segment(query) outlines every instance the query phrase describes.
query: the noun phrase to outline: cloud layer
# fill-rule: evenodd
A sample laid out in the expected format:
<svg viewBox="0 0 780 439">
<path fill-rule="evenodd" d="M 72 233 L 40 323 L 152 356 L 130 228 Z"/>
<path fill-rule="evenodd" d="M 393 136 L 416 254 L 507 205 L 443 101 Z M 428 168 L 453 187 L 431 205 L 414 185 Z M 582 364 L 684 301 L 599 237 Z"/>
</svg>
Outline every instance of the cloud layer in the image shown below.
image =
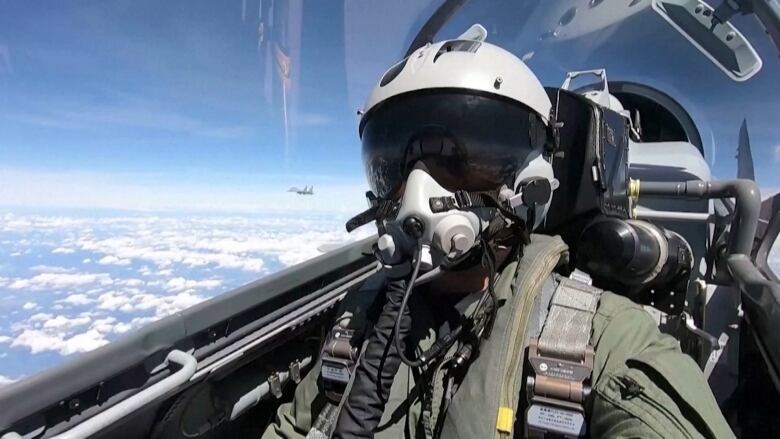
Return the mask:
<svg viewBox="0 0 780 439">
<path fill-rule="evenodd" d="M 65 216 L 0 214 L 0 259 L 9 263 L 0 266 L 0 318 L 0 345 L 0 384 L 56 364 L 65 356 L 98 348 L 135 328 L 189 307 L 218 294 L 321 254 L 320 248 L 329 248 L 373 233 L 369 228 L 352 237 L 342 230 L 346 217 L 334 215 L 179 216 L 161 215 L 88 216 L 70 215 Z"/>
</svg>

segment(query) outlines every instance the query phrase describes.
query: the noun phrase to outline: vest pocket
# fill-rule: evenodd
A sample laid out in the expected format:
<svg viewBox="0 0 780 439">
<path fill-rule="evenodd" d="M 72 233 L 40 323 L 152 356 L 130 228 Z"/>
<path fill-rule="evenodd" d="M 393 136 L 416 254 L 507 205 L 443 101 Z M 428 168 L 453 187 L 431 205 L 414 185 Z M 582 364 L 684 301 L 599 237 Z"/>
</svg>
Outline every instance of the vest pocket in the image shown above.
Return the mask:
<svg viewBox="0 0 780 439">
<path fill-rule="evenodd" d="M 605 432 L 610 429 L 605 426 L 595 426 L 602 419 L 615 419 L 614 413 L 605 413 L 610 410 L 619 410 L 631 416 L 657 435 L 664 438 L 687 438 L 716 437 L 702 413 L 700 399 L 687 393 L 684 389 L 691 387 L 692 383 L 675 383 L 652 364 L 641 359 L 629 359 L 625 366 L 602 378 L 595 388 L 595 393 L 609 404 L 594 404 L 591 420 L 597 431 L 603 427 Z"/>
</svg>

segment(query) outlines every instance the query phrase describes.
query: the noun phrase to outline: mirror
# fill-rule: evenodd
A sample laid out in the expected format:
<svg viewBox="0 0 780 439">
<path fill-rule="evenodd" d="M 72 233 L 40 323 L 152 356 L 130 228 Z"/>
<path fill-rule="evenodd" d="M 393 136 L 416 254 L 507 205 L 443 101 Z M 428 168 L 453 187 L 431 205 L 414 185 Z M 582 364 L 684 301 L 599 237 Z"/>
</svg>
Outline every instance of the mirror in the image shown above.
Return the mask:
<svg viewBox="0 0 780 439">
<path fill-rule="evenodd" d="M 744 36 L 730 22 L 721 22 L 716 16 L 715 10 L 707 4 L 700 0 L 653 0 L 652 7 L 660 15 L 675 29 L 733 80 L 738 81 L 745 81 L 761 70 L 762 62 L 755 50 Z"/>
</svg>

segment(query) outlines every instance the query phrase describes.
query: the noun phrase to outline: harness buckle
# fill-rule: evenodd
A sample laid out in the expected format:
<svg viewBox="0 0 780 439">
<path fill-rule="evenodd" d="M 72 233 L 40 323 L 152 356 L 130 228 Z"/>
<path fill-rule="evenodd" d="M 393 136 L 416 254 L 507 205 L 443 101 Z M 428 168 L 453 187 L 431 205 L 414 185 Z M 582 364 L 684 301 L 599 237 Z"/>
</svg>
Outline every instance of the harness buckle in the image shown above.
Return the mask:
<svg viewBox="0 0 780 439">
<path fill-rule="evenodd" d="M 357 348 L 353 347 L 352 340 L 355 334 L 355 330 L 344 328 L 338 325 L 333 327 L 322 351 L 321 379 L 325 396 L 331 401 L 337 404 L 340 402 L 344 392 L 350 381 L 356 365 L 357 355 Z"/>
<path fill-rule="evenodd" d="M 528 358 L 536 376 L 527 377 L 526 385 L 528 400 L 528 408 L 526 412 L 526 438 L 542 438 L 549 434 L 562 436 L 566 438 L 576 438 L 585 437 L 586 431 L 584 403 L 592 390 L 588 384 L 592 373 L 594 353 L 592 346 L 588 345 L 584 353 L 584 361 L 576 362 L 547 356 L 540 353 L 538 347 L 538 339 L 534 338 L 530 341 Z"/>
</svg>

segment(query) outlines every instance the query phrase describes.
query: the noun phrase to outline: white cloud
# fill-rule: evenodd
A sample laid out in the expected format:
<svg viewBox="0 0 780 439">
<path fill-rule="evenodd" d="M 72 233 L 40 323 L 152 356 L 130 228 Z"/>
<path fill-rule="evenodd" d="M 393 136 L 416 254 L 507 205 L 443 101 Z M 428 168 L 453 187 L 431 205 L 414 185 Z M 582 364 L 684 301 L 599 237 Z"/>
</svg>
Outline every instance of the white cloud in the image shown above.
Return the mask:
<svg viewBox="0 0 780 439">
<path fill-rule="evenodd" d="M 50 351 L 54 351 L 58 352 L 62 355 L 68 355 L 79 352 L 84 352 L 92 350 L 108 343 L 108 341 L 97 329 L 90 329 L 85 332 L 68 337 L 60 333 L 54 333 L 47 331 L 36 329 L 26 329 L 13 340 L 11 347 L 25 347 L 29 348 L 32 354 Z"/>
<path fill-rule="evenodd" d="M 61 344 L 63 340 L 59 337 L 40 330 L 30 329 L 26 329 L 14 339 L 11 345 L 13 347 L 27 347 L 34 354 L 51 350 L 57 350 L 57 346 Z"/>
<path fill-rule="evenodd" d="M 775 162 L 780 162 L 780 144 L 779 144 L 775 146 L 773 152 Z"/>
<path fill-rule="evenodd" d="M 137 287 L 141 286 L 145 284 L 145 282 L 139 279 L 131 278 L 129 279 L 123 279 L 115 280 L 115 284 L 130 287 Z"/>
<path fill-rule="evenodd" d="M 165 316 L 184 310 L 203 301 L 203 297 L 187 292 L 182 292 L 172 296 L 159 296 L 145 303 L 144 304 L 147 309 L 155 309 L 157 315 L 161 317 Z M 151 304 L 154 306 L 149 306 Z"/>
<path fill-rule="evenodd" d="M 37 307 L 37 304 L 34 302 L 27 302 L 23 304 L 22 309 L 27 310 L 31 310 Z"/>
<path fill-rule="evenodd" d="M 114 237 L 101 240 L 82 239 L 78 243 L 82 250 L 105 254 L 98 263 L 107 264 L 128 265 L 131 259 L 137 259 L 151 262 L 160 267 L 169 267 L 175 263 L 179 263 L 191 267 L 202 267 L 208 265 L 215 265 L 222 268 L 233 268 L 256 272 L 262 271 L 265 262 L 260 258 L 247 256 L 241 256 L 232 252 L 216 252 L 209 248 L 198 245 L 198 242 L 188 235 L 186 230 L 174 231 L 167 235 L 149 236 L 142 240 L 138 240 L 126 236 Z M 151 273 L 143 268 L 138 272 L 143 275 Z"/>
<path fill-rule="evenodd" d="M 0 387 L 5 386 L 12 383 L 16 382 L 18 380 L 2 375 L 0 375 Z"/>
<path fill-rule="evenodd" d="M 204 289 L 212 289 L 218 287 L 222 284 L 221 280 L 216 279 L 196 280 L 186 279 L 182 277 L 178 277 L 169 280 L 164 284 L 167 291 L 176 292 L 185 290 Z"/>
<path fill-rule="evenodd" d="M 129 331 L 192 306 L 217 294 L 285 266 L 297 263 L 320 254 L 319 248 L 331 248 L 373 233 L 369 226 L 349 236 L 343 229 L 345 217 L 331 214 L 311 215 L 268 214 L 235 216 L 163 215 L 95 217 L 43 216 L 0 213 L 0 228 L 5 240 L 0 246 L 7 254 L 17 249 L 30 249 L 37 265 L 26 268 L 21 260 L 12 263 L 31 274 L 26 277 L 0 278 L 0 286 L 14 293 L 20 290 L 34 291 L 35 299 L 26 298 L 34 315 L 25 319 L 27 313 L 10 310 L 0 317 L 10 323 L 6 335 L 0 337 L 0 342 L 27 349 L 30 354 L 53 352 L 63 355 L 94 349 Z M 59 267 L 48 251 L 53 248 L 73 249 L 83 265 L 73 268 Z M 128 264 L 132 261 L 140 267 L 132 271 L 112 269 L 110 274 L 88 272 L 96 267 Z M 15 370 L 6 370 L 0 360 L 0 374 L 16 376 Z"/>
<path fill-rule="evenodd" d="M 76 253 L 74 249 L 62 247 L 59 247 L 54 249 L 51 253 L 56 254 L 69 254 Z"/>
<path fill-rule="evenodd" d="M 121 323 L 121 322 L 114 325 L 113 330 L 115 333 L 120 334 L 127 332 L 131 329 L 132 329 L 132 325 L 127 323 Z"/>
<path fill-rule="evenodd" d="M 131 264 L 132 261 L 128 259 L 123 259 L 112 255 L 108 255 L 98 260 L 98 264 L 105 265 L 114 265 L 125 266 Z"/>
<path fill-rule="evenodd" d="M 42 327 L 46 329 L 54 329 L 61 330 L 85 325 L 90 323 L 91 318 L 87 316 L 73 318 L 69 318 L 62 315 L 58 315 L 50 319 L 45 322 Z"/>
<path fill-rule="evenodd" d="M 56 266 L 40 265 L 35 265 L 28 270 L 36 272 L 60 273 L 72 273 L 77 270 L 74 268 L 68 268 Z"/>
<path fill-rule="evenodd" d="M 29 318 L 28 321 L 33 322 L 43 322 L 53 318 L 53 315 L 48 313 L 37 313 Z"/>
<path fill-rule="evenodd" d="M 67 355 L 78 352 L 88 352 L 109 343 L 99 331 L 92 329 L 85 332 L 74 336 L 61 342 L 61 343 L 57 350 L 63 355 Z"/>
<path fill-rule="evenodd" d="M 8 285 L 8 288 L 15 289 L 30 289 L 34 290 L 49 289 L 59 289 L 90 285 L 95 284 L 111 284 L 112 282 L 110 275 L 103 273 L 94 274 L 92 273 L 41 273 L 29 279 L 16 279 Z"/>
<path fill-rule="evenodd" d="M 107 318 L 98 319 L 94 321 L 90 327 L 90 329 L 94 329 L 103 334 L 108 333 L 114 331 L 114 327 L 117 320 L 113 317 L 105 317 Z"/>
<path fill-rule="evenodd" d="M 68 296 L 64 299 L 63 299 L 58 302 L 66 303 L 72 305 L 85 305 L 94 302 L 94 300 L 90 298 L 85 294 L 77 293 L 79 294 L 73 294 Z"/>
<path fill-rule="evenodd" d="M 98 302 L 97 309 L 116 310 L 120 309 L 123 305 L 129 304 L 130 298 L 120 293 L 112 292 L 108 292 L 99 296 L 97 300 Z"/>
<path fill-rule="evenodd" d="M 190 291 L 182 291 L 172 295 L 158 295 L 146 293 L 141 293 L 133 295 L 129 295 L 121 293 L 113 292 L 104 293 L 98 297 L 97 309 L 126 312 L 153 311 L 158 318 L 166 316 L 173 313 L 178 312 L 203 301 L 205 298 Z M 175 285 L 180 285 L 177 281 Z"/>
</svg>

